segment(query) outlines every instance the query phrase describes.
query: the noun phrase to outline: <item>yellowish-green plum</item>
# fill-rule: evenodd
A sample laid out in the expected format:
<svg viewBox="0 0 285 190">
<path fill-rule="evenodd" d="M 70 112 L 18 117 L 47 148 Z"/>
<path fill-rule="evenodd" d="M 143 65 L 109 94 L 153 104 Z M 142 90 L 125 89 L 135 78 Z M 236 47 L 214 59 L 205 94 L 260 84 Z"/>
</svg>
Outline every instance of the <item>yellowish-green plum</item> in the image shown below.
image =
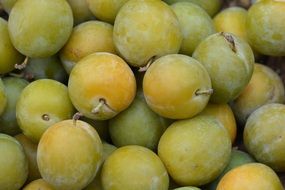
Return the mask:
<svg viewBox="0 0 285 190">
<path fill-rule="evenodd" d="M 177 54 L 170 54 L 162 57 L 153 62 L 146 72 L 143 81 L 143 91 L 147 103 L 153 111 L 164 117 L 172 119 L 186 119 L 194 116 L 203 110 L 206 106 L 210 98 L 212 91 L 211 81 L 209 75 L 203 65 L 189 56 Z"/>
<path fill-rule="evenodd" d="M 210 16 L 199 6 L 195 4 L 187 2 L 179 2 L 172 5 L 171 6 L 171 7 L 177 16 L 178 19 L 181 27 L 183 38 L 182 45 L 181 43 L 180 53 L 185 54 L 191 56 L 193 52 L 199 43 L 204 39 L 215 32 L 213 22 Z"/>
<path fill-rule="evenodd" d="M 171 126 L 166 129 L 159 142 L 158 149 L 158 154 L 165 165 L 169 174 L 177 184 L 185 186 L 199 186 L 204 185 L 214 180 L 224 169 L 230 160 L 231 150 L 231 141 L 227 131 L 215 117 L 209 116 L 196 116 L 196 117 L 189 119 L 174 122 Z"/>
<path fill-rule="evenodd" d="M 40 79 L 31 83 L 24 88 L 17 102 L 16 109 L 16 116 L 19 126 L 25 135 L 34 142 L 38 142 L 46 129 L 55 123 L 66 119 L 70 119 L 74 113 L 74 108 L 70 100 L 68 95 L 68 91 L 67 87 L 63 84 L 54 80 L 48 79 Z"/>
<path fill-rule="evenodd" d="M 271 56 L 285 56 L 285 21 L 284 23 L 285 17 L 285 1 L 281 0 L 261 0 L 252 5 L 248 11 L 247 23 L 246 24 L 248 38 L 250 42 L 254 49 L 258 51 L 259 53 Z"/>
<path fill-rule="evenodd" d="M 147 148 L 135 145 L 129 145 L 117 149 L 109 156 L 103 165 L 101 177 L 103 188 L 105 190 L 132 190 L 136 189 L 141 190 L 148 190 L 152 189 L 159 190 L 168 190 L 169 178 L 165 167 L 162 162 L 156 154 Z"/>
<path fill-rule="evenodd" d="M 57 190 L 77 190 L 82 189 L 88 185 L 95 177 L 98 171 L 102 161 L 102 143 L 98 134 L 94 128 L 85 122 L 78 120 L 64 120 L 53 125 L 44 133 L 38 145 L 37 160 L 39 170 L 43 179 L 53 186 Z"/>
<path fill-rule="evenodd" d="M 75 26 L 77 24 L 83 23 L 82 22 L 95 19 L 95 18 L 92 13 L 89 9 L 88 5 L 86 0 L 67 0 L 71 8 L 73 13 L 74 22 Z"/>
<path fill-rule="evenodd" d="M 111 23 L 111 24 L 115 22 L 114 21 L 120 9 L 128 0 L 87 0 L 87 5 L 88 3 L 89 8 L 94 15 L 100 20 Z"/>
<path fill-rule="evenodd" d="M 6 92 L 5 90 L 5 87 L 1 78 L 0 79 L 0 115 L 3 113 L 7 105 L 7 100 L 8 102 Z"/>
<path fill-rule="evenodd" d="M 285 99 L 284 88 L 282 81 L 278 74 L 273 71 L 272 69 L 265 65 L 259 64 L 254 64 L 254 71 L 251 80 L 247 86 L 238 97 L 238 98 L 234 100 L 231 104 L 236 117 L 240 124 L 245 125 L 246 121 L 250 114 L 258 108 L 266 104 L 271 103 L 284 103 Z"/>
<path fill-rule="evenodd" d="M 238 167 L 231 170 L 227 173 L 225 175 L 221 180 L 216 190 L 270 190 L 284 190 L 283 186 L 280 180 L 277 175 L 271 168 L 266 165 L 259 163 L 249 163 Z"/>
<path fill-rule="evenodd" d="M 163 0 L 169 4 L 172 4 L 178 2 L 189 2 L 194 3 L 198 5 L 204 9 L 205 9 L 205 10 L 210 16 L 214 16 L 220 9 L 222 5 L 222 1 L 220 0 Z"/>
<path fill-rule="evenodd" d="M 243 136 L 243 141 L 246 148 L 251 155 L 253 155 L 258 162 L 263 163 L 269 166 L 276 171 L 285 172 L 285 129 L 284 125 L 285 119 L 285 104 L 271 103 L 262 106 L 253 112 L 248 119 L 245 126 Z"/>
<path fill-rule="evenodd" d="M 18 0 L 0 0 L 0 3 L 3 7 L 5 11 L 9 14 L 14 5 L 17 1 Z"/>
<path fill-rule="evenodd" d="M 239 7 L 229 7 L 218 13 L 213 19 L 215 28 L 217 32 L 225 32 L 232 33 L 239 37 L 245 39 L 243 40 L 247 40 L 246 28 L 247 10 L 243 8 Z"/>
<path fill-rule="evenodd" d="M 37 159 L 37 144 L 34 143 L 24 135 L 23 134 L 19 134 L 15 136 L 15 138 L 22 146 L 24 150 L 26 157 L 28 161 L 28 178 L 26 182 L 30 182 L 37 179 L 41 178 L 41 176 L 38 167 L 36 157 Z"/>
<path fill-rule="evenodd" d="M 30 183 L 23 188 L 23 190 L 55 190 L 52 186 L 42 179 L 39 179 L 35 180 Z"/>
<path fill-rule="evenodd" d="M 23 148 L 19 142 L 14 138 L 5 134 L 0 134 L 0 185 L 1 189 L 6 190 L 19 190 L 24 184 L 27 178 L 28 174 L 28 162 L 24 152 Z"/>
<path fill-rule="evenodd" d="M 3 20 L 5 19 L 0 18 L 0 37 L 1 41 L 0 46 L 0 58 L 1 56 L 0 63 L 0 74 L 4 74 L 14 70 L 15 64 L 20 64 L 23 62 L 24 58 L 24 56 L 19 53 L 13 46 L 9 36 L 8 30 L 8 26 L 7 21 Z"/>
<path fill-rule="evenodd" d="M 60 57 L 64 67 L 69 74 L 76 63 L 86 56 L 96 52 L 106 52 L 115 53 L 115 47 L 113 41 L 113 25 L 99 21 L 89 21 L 80 24 L 74 28 L 72 33 L 68 41 L 60 52 Z"/>
<path fill-rule="evenodd" d="M 10 13 L 8 23 L 9 36 L 10 36 L 12 43 L 17 50 L 23 54 L 29 57 L 36 58 L 40 58 L 52 56 L 56 53 L 61 49 L 68 39 L 72 31 L 73 23 L 73 16 L 72 11 L 69 5 L 66 0 L 19 0 L 14 6 Z"/>
<path fill-rule="evenodd" d="M 235 99 L 239 95 L 249 82 L 251 78 L 253 72 L 254 64 L 254 57 L 253 52 L 247 42 L 240 38 L 230 33 L 220 32 L 222 33 L 217 33 L 210 36 L 200 43 L 193 54 L 193 57 L 203 64 L 206 69 L 210 75 L 214 91 L 210 101 L 214 103 L 227 103 L 230 101 Z"/>
<path fill-rule="evenodd" d="M 16 104 L 22 91 L 29 83 L 29 82 L 23 79 L 15 77 L 8 77 L 3 79 L 3 83 L 4 83 L 7 100 L 7 104 L 5 108 L 3 113 L 0 116 L 0 132 L 3 133 L 10 135 L 15 135 L 21 133 L 21 131 L 18 125 L 16 118 Z"/>
<path fill-rule="evenodd" d="M 100 52 L 98 53 L 94 53 L 84 58 L 79 62 L 75 66 L 71 71 L 68 83 L 68 89 L 71 100 L 76 109 L 86 117 L 91 119 L 104 120 L 110 119 L 128 107 L 134 99 L 136 91 L 136 83 L 134 75 L 131 69 L 123 59 L 116 55 L 105 52 Z"/>
<path fill-rule="evenodd" d="M 115 46 L 118 51 L 125 60 L 131 65 L 137 67 L 141 67 L 151 62 L 154 58 L 173 53 L 178 53 L 182 40 L 182 35 L 178 19 L 175 14 L 167 4 L 159 0 L 130 0 L 120 10 L 116 18 L 114 25 L 114 32 L 113 34 Z"/>
</svg>

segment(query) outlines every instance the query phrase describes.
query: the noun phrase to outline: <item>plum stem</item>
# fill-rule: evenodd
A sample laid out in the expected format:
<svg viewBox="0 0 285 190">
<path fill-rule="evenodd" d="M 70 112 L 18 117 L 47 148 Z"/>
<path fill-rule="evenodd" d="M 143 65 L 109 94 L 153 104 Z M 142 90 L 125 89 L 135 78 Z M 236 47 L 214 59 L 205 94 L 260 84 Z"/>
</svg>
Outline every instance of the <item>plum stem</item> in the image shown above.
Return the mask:
<svg viewBox="0 0 285 190">
<path fill-rule="evenodd" d="M 152 56 L 154 57 L 151 57 L 145 66 L 141 67 L 140 67 L 138 71 L 140 72 L 144 72 L 148 70 L 148 69 L 154 61 L 156 57 L 157 56 Z"/>
<path fill-rule="evenodd" d="M 105 104 L 105 100 L 101 98 L 100 100 L 99 98 L 99 103 L 98 104 L 91 112 L 94 114 L 98 114 L 102 108 Z"/>
<path fill-rule="evenodd" d="M 213 89 L 202 90 L 198 89 L 195 93 L 197 96 L 200 95 L 212 95 L 214 91 Z"/>
<path fill-rule="evenodd" d="M 72 118 L 74 126 L 76 125 L 77 120 L 79 120 L 81 116 L 82 118 L 83 114 L 79 112 L 78 112 L 74 114 Z"/>
<path fill-rule="evenodd" d="M 44 121 L 49 121 L 50 119 L 49 115 L 48 114 L 44 114 L 43 113 L 42 118 Z"/>
<path fill-rule="evenodd" d="M 15 64 L 15 68 L 19 70 L 21 70 L 25 68 L 27 66 L 29 59 L 27 56 L 24 61 L 20 64 Z"/>
</svg>

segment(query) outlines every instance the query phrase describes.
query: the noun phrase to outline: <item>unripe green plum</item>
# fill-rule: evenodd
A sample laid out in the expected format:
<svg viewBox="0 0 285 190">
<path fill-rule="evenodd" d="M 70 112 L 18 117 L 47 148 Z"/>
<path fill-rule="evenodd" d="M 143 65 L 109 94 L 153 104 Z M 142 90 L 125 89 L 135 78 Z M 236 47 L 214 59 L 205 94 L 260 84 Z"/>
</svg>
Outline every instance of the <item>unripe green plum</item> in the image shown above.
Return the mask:
<svg viewBox="0 0 285 190">
<path fill-rule="evenodd" d="M 42 179 L 39 179 L 35 180 L 30 183 L 23 188 L 23 190 L 55 190 L 52 186 Z"/>
<path fill-rule="evenodd" d="M 86 117 L 99 120 L 106 120 L 113 117 L 128 107 L 134 99 L 136 91 L 136 81 L 133 72 L 124 60 L 118 56 L 110 53 L 102 52 L 94 53 L 84 58 L 79 62 L 75 66 L 71 71 L 68 83 L 68 89 L 71 100 L 76 109 Z"/>
<path fill-rule="evenodd" d="M 178 19 L 181 27 L 183 38 L 182 45 L 181 43 L 180 53 L 185 54 L 191 56 L 198 44 L 204 39 L 215 32 L 213 22 L 210 16 L 199 6 L 195 4 L 187 2 L 179 2 L 172 5 L 171 6 L 171 7 L 177 16 Z"/>
<path fill-rule="evenodd" d="M 62 65 L 61 61 L 60 60 L 57 56 L 51 56 L 53 57 L 43 58 L 33 58 L 29 59 L 27 65 L 22 72 L 24 76 L 24 78 L 35 80 L 40 79 L 51 79 L 56 80 L 63 83 L 67 81 L 68 76 L 65 70 Z"/>
<path fill-rule="evenodd" d="M 127 109 L 120 113 L 109 121 L 109 130 L 112 141 L 117 147 L 128 145 L 138 145 L 146 147 L 150 149 L 155 150 L 157 147 L 158 142 L 161 136 L 165 130 L 168 126 L 167 120 L 158 115 L 151 110 L 148 106 L 142 94 L 142 92 L 138 92 L 137 96 L 130 106 Z"/>
<path fill-rule="evenodd" d="M 174 122 L 171 126 L 166 129 L 159 142 L 158 149 L 158 154 L 165 165 L 169 174 L 177 184 L 185 186 L 200 186 L 208 183 L 215 179 L 223 170 L 229 162 L 231 150 L 231 141 L 227 131 L 216 118 L 209 116 L 196 116 L 196 117 L 189 119 Z"/>
<path fill-rule="evenodd" d="M 172 4 L 178 2 L 189 2 L 194 3 L 202 7 L 210 16 L 214 16 L 220 9 L 222 5 L 222 1 L 220 0 L 163 0 L 169 4 Z"/>
<path fill-rule="evenodd" d="M 1 3 L 5 11 L 9 14 L 14 5 L 17 1 L 18 0 L 0 0 L 0 5 Z"/>
<path fill-rule="evenodd" d="M 38 145 L 37 160 L 39 170 L 43 179 L 53 186 L 56 190 L 77 190 L 82 189 L 88 185 L 93 180 L 97 173 L 102 161 L 102 143 L 98 134 L 95 129 L 85 122 L 78 120 L 64 120 L 53 125 L 44 133 Z"/>
<path fill-rule="evenodd" d="M 109 156 L 103 165 L 101 177 L 102 182 L 104 190 L 132 190 L 136 189 L 143 190 L 148 190 L 152 189 L 159 190 L 168 190 L 169 180 L 167 172 L 162 162 L 156 154 L 147 148 L 135 145 L 129 145 L 117 149 Z"/>
<path fill-rule="evenodd" d="M 89 8 L 94 15 L 100 20 L 111 23 L 111 24 L 114 23 L 116 16 L 120 9 L 128 0 L 87 0 L 87 5 L 88 3 Z"/>
<path fill-rule="evenodd" d="M 199 61 L 203 64 L 210 75 L 214 91 L 210 101 L 214 103 L 226 103 L 236 98 L 246 86 L 249 82 L 251 78 L 253 72 L 254 62 L 254 56 L 252 50 L 248 44 L 243 40 L 230 33 L 223 33 L 217 33 L 210 36 L 200 43 L 193 54 L 193 57 Z"/>
<path fill-rule="evenodd" d="M 164 117 L 174 119 L 184 119 L 192 117 L 202 111 L 206 106 L 209 100 L 212 90 L 210 77 L 203 65 L 194 59 L 185 55 L 173 54 L 164 56 L 156 60 L 149 68 L 146 72 L 143 81 L 143 91 L 147 103 L 153 111 Z"/>
<path fill-rule="evenodd" d="M 15 64 L 20 64 L 23 62 L 24 58 L 24 56 L 19 53 L 13 46 L 9 36 L 8 30 L 8 26 L 7 21 L 3 20 L 5 19 L 0 18 L 0 37 L 1 41 L 0 46 L 0 58 L 1 56 L 0 63 L 0 74 L 4 74 L 14 70 Z"/>
<path fill-rule="evenodd" d="M 12 77 L 8 77 L 3 79 L 4 84 L 7 97 L 7 104 L 5 108 L 3 113 L 0 116 L 0 132 L 3 133 L 11 135 L 15 135 L 21 133 L 21 131 L 18 125 L 16 118 L 16 104 L 22 91 L 22 90 L 30 83 L 25 80 L 20 78 Z"/>
<path fill-rule="evenodd" d="M 276 171 L 285 172 L 285 129 L 284 125 L 285 121 L 285 105 L 274 103 L 264 105 L 253 112 L 249 117 L 246 123 L 244 130 L 243 136 L 244 144 L 249 153 L 254 156 L 257 161 L 265 164 L 271 167 Z"/>
<path fill-rule="evenodd" d="M 73 23 L 73 18 L 72 11 L 69 5 L 66 0 L 41 0 L 37 1 L 31 0 L 19 0 L 14 6 L 10 13 L 8 23 L 9 34 L 12 42 L 15 48 L 20 52 L 25 55 L 29 57 L 35 58 L 39 58 L 48 57 L 53 55 L 61 49 L 68 39 L 72 31 Z"/>
<path fill-rule="evenodd" d="M 28 162 L 24 152 L 23 148 L 19 142 L 14 138 L 10 136 L 4 134 L 0 134 L 0 180 L 0 185 L 1 189 L 6 190 L 19 190 L 25 182 L 27 178 L 28 174 Z"/>
<path fill-rule="evenodd" d="M 250 156 L 250 155 L 245 152 L 233 149 L 232 148 L 231 156 L 230 160 L 227 166 L 219 176 L 219 177 L 212 182 L 210 184 L 207 189 L 208 190 L 216 190 L 216 188 L 219 182 L 226 173 L 234 168 L 238 167 L 239 166 L 249 163 L 252 163 L 256 161 Z"/>
<path fill-rule="evenodd" d="M 285 1 L 281 0 L 262 0 L 252 5 L 248 11 L 247 23 L 246 24 L 248 38 L 251 44 L 259 53 L 272 56 L 285 56 L 285 21 L 284 23 L 285 17 Z"/>
<path fill-rule="evenodd" d="M 82 22 L 95 19 L 95 18 L 92 13 L 89 9 L 88 5 L 86 0 L 67 0 L 71 8 L 73 13 L 74 23 L 76 25 L 82 23 Z"/>
<path fill-rule="evenodd" d="M 6 92 L 5 90 L 5 87 L 1 78 L 0 79 L 0 115 L 3 113 L 7 105 L 7 100 L 8 102 Z"/>
<path fill-rule="evenodd" d="M 19 126 L 25 135 L 34 142 L 38 142 L 43 134 L 47 128 L 56 123 L 63 120 L 71 118 L 74 113 L 74 109 L 72 104 L 69 98 L 68 93 L 67 87 L 63 84 L 57 81 L 49 79 L 40 79 L 31 83 L 24 88 L 18 100 L 16 107 L 16 116 Z"/>
<path fill-rule="evenodd" d="M 75 27 L 68 41 L 60 52 L 60 57 L 65 69 L 69 73 L 76 63 L 86 56 L 96 52 L 106 52 L 115 53 L 115 47 L 113 41 L 113 25 L 99 21 L 89 21 L 81 24 Z"/>
<path fill-rule="evenodd" d="M 22 146 L 24 150 L 26 157 L 28 161 L 28 178 L 26 182 L 30 182 L 37 179 L 41 178 L 41 176 L 38 167 L 36 157 L 37 159 L 37 144 L 34 143 L 24 135 L 23 134 L 19 134 L 15 136 L 15 137 Z"/>
<path fill-rule="evenodd" d="M 240 124 L 245 125 L 246 121 L 250 114 L 258 108 L 266 104 L 271 103 L 284 103 L 285 99 L 284 88 L 282 81 L 278 74 L 273 71 L 272 69 L 267 66 L 259 64 L 254 64 L 254 71 L 251 80 L 247 86 L 238 97 L 238 98 L 234 100 L 231 104 L 236 117 Z"/>
<path fill-rule="evenodd" d="M 178 53 L 182 40 L 182 34 L 180 28 L 179 22 L 175 14 L 167 4 L 159 0 L 130 0 L 121 8 L 116 18 L 114 25 L 114 32 L 113 34 L 115 46 L 124 59 L 132 66 L 140 67 L 146 65 L 154 58 L 173 53 Z"/>
</svg>

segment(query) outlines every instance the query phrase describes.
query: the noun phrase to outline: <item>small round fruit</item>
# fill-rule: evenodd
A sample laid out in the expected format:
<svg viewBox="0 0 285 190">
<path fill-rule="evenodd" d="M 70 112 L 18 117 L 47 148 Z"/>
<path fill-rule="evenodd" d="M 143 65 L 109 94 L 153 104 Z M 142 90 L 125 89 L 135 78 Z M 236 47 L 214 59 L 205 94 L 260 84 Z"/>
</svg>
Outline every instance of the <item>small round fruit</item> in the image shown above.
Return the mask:
<svg viewBox="0 0 285 190">
<path fill-rule="evenodd" d="M 3 79 L 3 81 L 7 98 L 7 104 L 5 108 L 3 113 L 0 116 L 0 132 L 3 133 L 10 135 L 15 135 L 21 133 L 21 131 L 18 125 L 16 118 L 16 104 L 22 91 L 29 83 L 25 80 L 20 78 L 12 77 L 8 77 Z"/>
<path fill-rule="evenodd" d="M 143 89 L 145 98 L 147 103 L 153 111 L 164 117 L 174 119 L 183 119 L 192 117 L 202 111 L 206 107 L 212 91 L 210 78 L 205 68 L 199 62 L 188 56 L 176 54 L 170 54 L 162 57 L 156 60 L 149 68 L 146 72 L 143 81 Z"/>
<path fill-rule="evenodd" d="M 213 20 L 214 22 L 215 30 L 216 28 L 217 32 L 226 32 L 231 33 L 247 41 L 246 28 L 247 10 L 243 8 L 239 7 L 230 7 L 225 9 L 216 15 Z"/>
<path fill-rule="evenodd" d="M 113 34 L 115 46 L 124 59 L 132 66 L 141 67 L 145 65 L 155 57 L 159 57 L 167 54 L 178 53 L 182 40 L 182 35 L 177 17 L 168 5 L 162 1 L 158 0 L 130 0 L 121 8 L 116 18 L 114 25 L 114 32 Z"/>
<path fill-rule="evenodd" d="M 28 163 L 23 148 L 19 142 L 14 138 L 10 136 L 4 134 L 0 134 L 0 180 L 0 185 L 1 189 L 6 190 L 16 190 L 20 189 L 25 182 L 27 178 L 28 174 Z"/>
<path fill-rule="evenodd" d="M 87 3 L 91 11 L 96 17 L 97 18 L 103 21 L 113 24 L 118 13 L 120 9 L 128 0 L 87 0 Z"/>
<path fill-rule="evenodd" d="M 1 2 L 0 0 L 1 4 L 6 12 L 9 14 L 14 5 L 17 1 L 18 0 L 1 0 Z"/>
<path fill-rule="evenodd" d="M 15 66 L 15 64 L 20 64 L 23 62 L 24 58 L 24 56 L 19 53 L 13 46 L 9 36 L 8 30 L 8 26 L 7 21 L 3 20 L 5 19 L 0 18 L 0 37 L 1 41 L 0 46 L 0 58 L 1 56 L 0 63 L 0 74 L 4 74 L 14 70 Z"/>
<path fill-rule="evenodd" d="M 207 115 L 216 117 L 223 125 L 227 130 L 230 136 L 232 144 L 233 143 L 234 143 L 237 133 L 237 128 L 235 119 L 234 114 L 230 106 L 226 104 L 213 104 L 209 103 L 206 107 L 200 114 L 201 115 Z"/>
<path fill-rule="evenodd" d="M 53 125 L 44 133 L 38 145 L 37 160 L 39 170 L 43 179 L 53 186 L 58 190 L 75 190 L 82 189 L 88 185 L 93 179 L 97 173 L 102 160 L 102 144 L 99 136 L 95 129 L 88 124 L 79 120 L 64 120 Z"/>
<path fill-rule="evenodd" d="M 250 163 L 238 167 L 228 172 L 221 180 L 218 185 L 217 190 L 272 190 L 283 190 L 283 187 L 278 177 L 274 171 L 269 167 L 263 164 L 257 163 Z"/>
<path fill-rule="evenodd" d="M 189 187 L 181 187 L 173 189 L 174 190 L 201 190 L 201 189 L 196 187 L 192 187 L 188 186 Z"/>
<path fill-rule="evenodd" d="M 18 124 L 21 129 L 26 136 L 34 142 L 38 142 L 43 134 L 47 128 L 56 123 L 63 120 L 71 118 L 74 112 L 73 106 L 69 98 L 68 93 L 67 87 L 63 84 L 54 80 L 48 79 L 40 79 L 31 83 L 24 88 L 17 102 L 16 109 L 16 116 Z"/>
<path fill-rule="evenodd" d="M 222 0 L 163 0 L 169 4 L 172 4 L 178 2 L 189 2 L 194 3 L 198 5 L 204 9 L 210 16 L 214 16 L 220 9 L 222 5 Z"/>
<path fill-rule="evenodd" d="M 41 178 L 41 176 L 38 167 L 36 158 L 37 156 L 37 144 L 34 143 L 30 140 L 24 135 L 23 134 L 19 134 L 15 136 L 15 138 L 22 146 L 24 150 L 26 157 L 28 161 L 28 178 L 26 182 L 30 182 L 37 179 Z"/>
<path fill-rule="evenodd" d="M 285 1 L 281 0 L 262 0 L 252 5 L 248 11 L 247 23 L 246 24 L 248 38 L 251 44 L 254 48 L 256 50 L 260 53 L 267 55 L 274 56 L 285 56 L 285 22 L 284 24 L 285 16 Z"/>
<path fill-rule="evenodd" d="M 273 71 L 272 69 L 267 66 L 259 64 L 254 64 L 254 71 L 251 80 L 247 86 L 238 97 L 238 98 L 234 100 L 231 104 L 236 117 L 240 124 L 244 125 L 247 119 L 252 112 L 263 105 L 270 103 L 284 103 L 285 99 L 284 88 L 282 81 L 278 74 Z"/>
<path fill-rule="evenodd" d="M 257 161 L 265 164 L 271 167 L 276 171 L 285 172 L 285 109 L 285 105 L 274 103 L 270 103 L 272 104 L 267 104 L 259 108 L 252 113 L 248 119 L 245 126 L 243 136 L 244 140 L 244 144 L 249 153 L 254 156 Z"/>
<path fill-rule="evenodd" d="M 42 179 L 39 179 L 35 180 L 30 183 L 23 188 L 23 190 L 55 190 L 52 186 Z"/>
<path fill-rule="evenodd" d="M 107 159 L 103 165 L 101 177 L 102 182 L 104 190 L 136 190 L 134 189 L 147 190 L 151 189 L 160 190 L 168 190 L 169 180 L 167 172 L 163 164 L 157 155 L 150 150 L 146 148 L 140 146 L 134 145 L 130 145 L 123 147 L 119 148 L 112 153 Z"/>
<path fill-rule="evenodd" d="M 136 83 L 134 75 L 132 71 L 125 61 L 116 55 L 109 53 L 102 52 L 98 53 L 94 53 L 84 58 L 74 66 L 70 75 L 68 85 L 69 95 L 73 104 L 77 109 L 80 112 L 85 116 L 92 119 L 103 120 L 109 119 L 111 118 L 128 107 L 134 99 L 136 91 Z"/>
<path fill-rule="evenodd" d="M 7 105 L 7 100 L 8 102 L 7 97 L 5 87 L 1 78 L 0 79 L 0 116 L 1 116 L 5 109 Z"/>
<path fill-rule="evenodd" d="M 197 116 L 190 119 L 174 122 L 171 126 L 166 129 L 159 142 L 158 149 L 158 154 L 165 165 L 169 174 L 177 184 L 185 186 L 200 186 L 208 183 L 214 180 L 224 169 L 229 162 L 231 151 L 231 141 L 227 131 L 216 118 L 209 116 Z"/>
<path fill-rule="evenodd" d="M 73 13 L 74 23 L 76 25 L 82 23 L 82 22 L 95 19 L 95 18 L 92 13 L 89 9 L 88 5 L 86 0 L 67 0 L 71 8 Z"/>
<path fill-rule="evenodd" d="M 186 2 L 179 2 L 172 5 L 171 6 L 171 7 L 177 16 L 178 20 L 180 24 L 183 36 L 183 39 L 180 50 L 180 53 L 185 54 L 191 56 L 198 44 L 204 39 L 215 32 L 213 22 L 210 16 L 199 6 L 195 4 Z"/>
<path fill-rule="evenodd" d="M 235 168 L 242 165 L 255 162 L 255 160 L 248 154 L 242 151 L 237 150 L 233 149 L 232 148 L 231 156 L 230 160 L 227 166 L 219 176 L 219 177 L 214 180 L 214 181 L 210 183 L 209 188 L 208 186 L 207 190 L 216 190 L 217 186 L 219 182 L 225 174 L 234 168 Z"/>
<path fill-rule="evenodd" d="M 165 130 L 168 126 L 167 120 L 158 115 L 151 110 L 148 106 L 142 94 L 142 92 L 138 92 L 137 96 L 131 105 L 127 109 L 120 113 L 109 121 L 109 130 L 111 138 L 113 143 L 118 147 L 129 145 L 138 145 L 146 147 L 153 150 L 157 149 L 158 142 L 161 136 Z"/>
<path fill-rule="evenodd" d="M 68 41 L 63 48 L 60 53 L 60 57 L 64 67 L 69 74 L 76 63 L 86 56 L 96 52 L 106 52 L 115 53 L 115 49 L 113 41 L 113 25 L 99 21 L 89 21 L 81 24 L 75 27 Z"/>
<path fill-rule="evenodd" d="M 66 0 L 19 0 L 14 6 L 9 16 L 8 24 L 9 34 L 12 42 L 16 49 L 26 56 L 35 58 L 36 57 L 48 57 L 53 55 L 61 49 L 68 39 L 72 31 L 73 23 L 73 18 L 72 11 L 69 5 Z"/>
<path fill-rule="evenodd" d="M 248 44 L 243 40 L 230 33 L 217 33 L 210 36 L 200 43 L 193 54 L 193 57 L 202 63 L 205 67 L 210 75 L 214 91 L 210 101 L 214 103 L 226 103 L 236 98 L 246 86 L 249 82 L 253 72 L 254 62 L 254 56 L 252 50 Z"/>
</svg>

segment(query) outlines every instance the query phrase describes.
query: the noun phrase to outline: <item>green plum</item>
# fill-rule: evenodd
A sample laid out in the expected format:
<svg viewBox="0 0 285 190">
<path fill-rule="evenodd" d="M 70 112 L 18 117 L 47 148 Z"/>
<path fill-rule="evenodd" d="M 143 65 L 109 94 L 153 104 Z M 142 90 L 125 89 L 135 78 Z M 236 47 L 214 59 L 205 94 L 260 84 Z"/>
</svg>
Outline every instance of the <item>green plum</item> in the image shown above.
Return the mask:
<svg viewBox="0 0 285 190">
<path fill-rule="evenodd" d="M 22 74 L 24 75 L 24 78 L 37 80 L 38 79 L 52 79 L 64 83 L 68 80 L 68 75 L 65 70 L 58 56 L 55 56 L 57 55 L 46 58 L 33 58 L 29 59 L 29 60 L 26 67 L 22 70 Z"/>
<path fill-rule="evenodd" d="M 28 174 L 28 162 L 24 152 L 24 150 L 20 143 L 14 138 L 5 134 L 0 134 L 0 180 L 1 178 L 0 183 L 1 190 L 19 190 L 24 184 L 27 178 Z"/>
<path fill-rule="evenodd" d="M 33 181 L 24 187 L 23 190 L 55 190 L 52 186 L 42 179 L 39 178 L 39 179 Z"/>
<path fill-rule="evenodd" d="M 131 65 L 137 67 L 141 67 L 146 65 L 154 59 L 154 58 L 173 53 L 178 53 L 182 40 L 182 35 L 178 19 L 175 14 L 167 4 L 159 0 L 130 0 L 120 10 L 115 20 L 113 34 L 115 46 L 124 59 Z"/>
<path fill-rule="evenodd" d="M 113 24 L 117 14 L 122 6 L 129 0 L 87 0 L 87 1 L 89 8 L 94 15 L 100 20 Z"/>
<path fill-rule="evenodd" d="M 158 115 L 151 110 L 148 106 L 142 94 L 142 92 L 138 92 L 137 96 L 130 106 L 124 111 L 120 113 L 109 121 L 109 130 L 112 141 L 117 147 L 128 145 L 138 145 L 146 147 L 150 149 L 155 150 L 157 147 L 158 142 L 161 136 L 165 130 L 168 126 L 167 120 Z"/>
<path fill-rule="evenodd" d="M 68 93 L 67 87 L 63 84 L 57 81 L 49 79 L 40 79 L 31 83 L 24 88 L 17 102 L 16 109 L 16 115 L 17 121 L 21 129 L 26 136 L 34 142 L 38 142 L 43 134 L 47 128 L 56 123 L 63 120 L 71 118 L 74 112 L 74 108 L 69 98 Z"/>
<path fill-rule="evenodd" d="M 95 19 L 95 18 L 92 13 L 89 9 L 88 5 L 86 0 L 67 0 L 71 8 L 73 13 L 74 23 L 76 25 L 82 23 L 82 22 Z"/>
<path fill-rule="evenodd" d="M 5 87 L 1 78 L 0 79 L 0 115 L 3 113 L 7 105 L 7 100 L 8 102 L 7 98 L 8 100 L 6 93 Z"/>
<path fill-rule="evenodd" d="M 199 43 L 204 39 L 215 32 L 213 22 L 210 16 L 199 6 L 195 4 L 187 2 L 179 2 L 172 5 L 171 6 L 171 7 L 176 14 L 178 18 L 181 28 L 183 36 L 183 39 L 180 50 L 180 53 L 184 54 L 189 55 L 191 56 L 193 52 Z"/>
<path fill-rule="evenodd" d="M 214 16 L 220 9 L 222 4 L 222 0 L 163 0 L 169 4 L 172 4 L 178 2 L 189 2 L 194 3 L 202 7 L 210 16 Z"/>
<path fill-rule="evenodd" d="M 0 132 L 3 133 L 11 135 L 15 135 L 21 133 L 21 131 L 17 123 L 16 116 L 16 104 L 22 91 L 29 83 L 29 82 L 23 79 L 14 77 L 8 77 L 3 79 L 3 82 L 5 86 L 5 90 L 7 95 L 7 105 L 2 115 L 0 115 Z"/>
<path fill-rule="evenodd" d="M 0 58 L 1 56 L 0 63 L 0 74 L 4 74 L 14 70 L 15 64 L 21 64 L 24 60 L 24 56 L 17 51 L 12 44 L 12 43 L 9 36 L 8 30 L 8 26 L 7 21 L 3 20 L 5 19 L 0 18 L 0 37 L 1 41 L 0 46 Z"/>
<path fill-rule="evenodd" d="M 7 13 L 11 13 L 10 12 L 14 5 L 17 1 L 18 0 L 0 0 L 0 5 L 1 3 L 4 9 Z"/>
<path fill-rule="evenodd" d="M 93 53 L 98 52 L 105 52 L 116 53 L 115 48 L 113 41 L 113 26 L 107 23 L 99 21 L 88 21 L 76 26 L 73 31 L 68 41 L 65 45 L 60 52 L 60 57 L 64 67 L 68 73 L 70 73 L 75 64 L 83 58 Z"/>
<path fill-rule="evenodd" d="M 72 11 L 69 5 L 66 0 L 19 0 L 14 6 L 10 13 L 8 23 L 8 27 L 9 33 L 12 43 L 18 51 L 25 55 L 29 57 L 36 58 L 40 58 L 52 56 L 56 53 L 61 49 L 68 39 L 72 31 L 73 23 L 73 18 Z"/>
<path fill-rule="evenodd" d="M 285 21 L 284 23 L 285 17 L 285 1 L 281 0 L 262 0 L 252 5 L 248 11 L 247 24 L 246 22 L 247 34 L 248 38 L 250 42 L 254 49 L 258 51 L 259 53 L 271 56 L 285 56 Z"/>
<path fill-rule="evenodd" d="M 199 61 L 203 64 L 210 75 L 214 91 L 210 101 L 214 103 L 226 103 L 236 98 L 246 86 L 249 82 L 251 78 L 253 72 L 254 64 L 254 57 L 253 52 L 247 42 L 238 37 L 234 35 L 229 33 L 221 32 L 222 33 L 217 33 L 210 36 L 200 43 L 193 54 L 193 57 Z"/>
</svg>

